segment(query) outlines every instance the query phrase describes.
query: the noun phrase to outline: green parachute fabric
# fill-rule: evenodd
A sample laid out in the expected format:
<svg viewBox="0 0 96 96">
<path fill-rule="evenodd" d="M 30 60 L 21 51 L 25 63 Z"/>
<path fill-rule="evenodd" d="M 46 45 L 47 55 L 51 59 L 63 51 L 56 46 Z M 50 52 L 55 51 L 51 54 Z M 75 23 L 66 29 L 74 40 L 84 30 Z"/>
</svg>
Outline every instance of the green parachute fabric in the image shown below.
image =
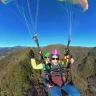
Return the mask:
<svg viewBox="0 0 96 96">
<path fill-rule="evenodd" d="M 14 0 L 0 0 L 0 2 L 4 3 L 2 4 L 7 4 L 12 1 Z"/>
</svg>

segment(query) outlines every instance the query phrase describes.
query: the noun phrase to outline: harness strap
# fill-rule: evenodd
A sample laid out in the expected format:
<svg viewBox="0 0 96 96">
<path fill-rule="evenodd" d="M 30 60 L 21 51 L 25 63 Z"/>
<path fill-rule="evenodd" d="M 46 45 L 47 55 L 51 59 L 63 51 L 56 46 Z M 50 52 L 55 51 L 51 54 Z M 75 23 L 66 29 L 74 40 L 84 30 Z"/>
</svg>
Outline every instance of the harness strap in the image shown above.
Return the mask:
<svg viewBox="0 0 96 96">
<path fill-rule="evenodd" d="M 62 85 L 58 87 L 64 86 L 63 85 L 67 82 L 68 79 L 68 76 L 67 75 L 63 75 L 65 74 L 61 72 L 60 72 L 58 76 L 60 77 L 62 81 Z M 53 85 L 58 86 L 58 84 L 54 83 L 54 81 L 52 79 L 52 73 L 51 73 L 48 75 L 49 79 L 49 80 Z M 66 79 L 66 81 L 64 81 L 64 76 Z M 66 74 L 66 71 L 65 73 Z M 68 74 L 68 73 L 67 72 L 67 74 Z"/>
</svg>

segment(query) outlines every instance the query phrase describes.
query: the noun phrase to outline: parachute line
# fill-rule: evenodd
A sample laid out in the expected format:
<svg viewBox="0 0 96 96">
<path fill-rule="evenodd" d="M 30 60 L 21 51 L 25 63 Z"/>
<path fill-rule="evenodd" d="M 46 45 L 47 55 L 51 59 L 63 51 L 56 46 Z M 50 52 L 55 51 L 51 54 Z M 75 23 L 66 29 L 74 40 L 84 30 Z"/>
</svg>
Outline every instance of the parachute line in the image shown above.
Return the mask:
<svg viewBox="0 0 96 96">
<path fill-rule="evenodd" d="M 37 28 L 38 18 L 38 14 L 39 4 L 39 0 L 37 2 L 36 14 L 36 18 L 35 25 L 35 33 L 37 33 Z"/>
<path fill-rule="evenodd" d="M 10 7 L 10 10 L 21 20 L 24 25 L 25 23 L 25 27 L 26 26 L 25 22 L 18 16 L 14 10 Z"/>
<path fill-rule="evenodd" d="M 34 30 L 35 32 L 35 28 L 33 19 L 30 7 L 29 1 L 27 0 L 27 6 L 25 6 L 29 8 L 28 9 L 29 13 L 32 26 L 30 25 L 26 17 L 24 10 L 25 7 L 23 7 L 23 0 L 22 3 L 22 9 L 17 2 L 16 1 L 17 0 L 14 0 L 15 2 L 15 4 L 17 8 L 23 19 L 23 21 L 24 21 L 27 28 L 32 39 L 32 37 L 31 30 L 33 34 L 35 33 Z M 33 3 L 32 1 L 31 5 Z M 33 30 L 34 31 L 32 31 L 32 30 Z"/>
<path fill-rule="evenodd" d="M 78 13 L 77 19 L 76 22 L 77 20 L 76 25 L 74 22 L 74 31 L 73 31 L 74 33 L 78 24 L 79 16 L 80 18 L 80 13 Z"/>
<path fill-rule="evenodd" d="M 14 0 L 14 2 L 22 18 L 25 23 L 26 26 L 26 22 L 25 22 L 23 14 L 22 9 L 16 1 L 17 0 Z"/>
<path fill-rule="evenodd" d="M 35 1 L 33 1 L 28 5 L 32 5 L 36 0 L 33 0 Z M 29 6 L 27 5 L 25 6 L 22 7 L 25 8 Z"/>
<path fill-rule="evenodd" d="M 84 2 L 82 2 L 78 0 L 57 0 L 58 4 L 61 6 L 64 12 L 64 15 L 63 15 L 68 22 L 67 23 L 68 24 L 68 35 L 69 35 L 69 38 L 73 33 L 74 32 L 77 26 L 78 23 L 78 19 L 79 19 L 80 13 L 82 11 L 85 12 L 83 11 L 85 9 L 86 10 L 87 8 L 85 8 L 86 7 L 85 4 L 87 4 L 87 2 L 85 3 L 85 1 Z M 81 10 L 81 6 L 83 9 Z M 79 4 L 81 4 L 79 5 Z M 81 2 L 81 3 L 80 3 Z M 80 10 L 79 10 L 80 9 Z M 81 11 L 80 10 L 81 10 Z M 67 18 L 67 19 L 66 19 Z"/>
<path fill-rule="evenodd" d="M 72 23 L 71 12 L 70 13 L 70 21 L 69 25 L 70 23 L 69 28 L 69 34 L 71 37 L 72 27 Z"/>
<path fill-rule="evenodd" d="M 34 28 L 34 23 L 31 10 L 30 7 L 29 0 L 27 0 L 28 8 L 30 16 L 32 27 L 33 28 Z M 35 29 L 33 29 L 33 30 L 34 30 Z"/>
<path fill-rule="evenodd" d="M 25 19 L 26 25 L 28 29 L 28 31 L 32 39 L 32 35 L 30 29 L 28 25 L 28 22 L 25 15 L 24 10 L 22 7 L 23 13 L 23 15 Z"/>
</svg>

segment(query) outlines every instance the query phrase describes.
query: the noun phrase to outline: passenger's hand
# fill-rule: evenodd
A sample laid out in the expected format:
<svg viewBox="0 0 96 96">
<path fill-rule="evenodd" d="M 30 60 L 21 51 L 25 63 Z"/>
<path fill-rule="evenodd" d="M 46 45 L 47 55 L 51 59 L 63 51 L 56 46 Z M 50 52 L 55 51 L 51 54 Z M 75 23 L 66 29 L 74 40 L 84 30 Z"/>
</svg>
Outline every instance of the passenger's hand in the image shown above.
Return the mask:
<svg viewBox="0 0 96 96">
<path fill-rule="evenodd" d="M 49 84 L 46 85 L 49 87 L 49 88 L 54 86 L 54 85 L 49 83 Z"/>
<path fill-rule="evenodd" d="M 75 63 L 74 62 L 74 59 L 72 57 L 71 59 L 71 64 Z"/>
<path fill-rule="evenodd" d="M 42 54 L 42 51 L 39 51 L 39 54 Z"/>
</svg>

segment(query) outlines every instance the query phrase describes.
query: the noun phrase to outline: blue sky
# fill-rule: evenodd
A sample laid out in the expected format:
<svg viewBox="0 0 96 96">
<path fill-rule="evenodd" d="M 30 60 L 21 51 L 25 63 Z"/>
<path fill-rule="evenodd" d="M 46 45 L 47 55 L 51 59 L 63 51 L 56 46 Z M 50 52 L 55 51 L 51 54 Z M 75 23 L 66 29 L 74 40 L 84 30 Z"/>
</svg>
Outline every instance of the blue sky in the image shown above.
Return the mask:
<svg viewBox="0 0 96 96">
<path fill-rule="evenodd" d="M 67 23 L 68 23 L 66 18 L 67 18 L 65 13 L 59 4 L 57 4 L 56 0 L 40 0 L 39 4 L 38 19 L 37 32 L 39 40 L 40 46 L 45 46 L 51 44 L 62 44 L 66 45 L 67 44 L 69 29 Z M 0 41 L 0 47 L 5 47 L 16 46 L 20 45 L 21 46 L 36 46 L 34 40 L 32 40 L 27 28 L 21 20 L 21 16 L 20 16 L 19 12 L 13 2 L 8 3 L 10 4 L 5 5 L 1 3 L 0 4 Z M 78 20 L 74 17 L 73 21 L 74 20 L 76 20 L 77 24 L 75 31 L 72 31 L 72 40 L 70 46 L 78 46 L 95 47 L 96 45 L 96 0 L 88 0 L 89 5 L 89 9 L 85 12 L 84 13 L 80 12 L 79 18 Z M 30 6 L 32 6 L 31 11 L 32 11 L 33 19 L 34 20 L 35 20 L 34 16 L 36 11 L 35 10 L 36 2 L 35 2 Z M 25 14 L 27 14 L 27 18 L 29 23 L 30 23 L 30 18 L 28 16 L 27 12 L 29 11 L 25 10 Z M 19 5 L 21 6 L 20 3 L 19 1 Z M 31 33 L 33 36 L 32 32 Z M 75 16 L 77 16 L 76 14 Z"/>
</svg>

